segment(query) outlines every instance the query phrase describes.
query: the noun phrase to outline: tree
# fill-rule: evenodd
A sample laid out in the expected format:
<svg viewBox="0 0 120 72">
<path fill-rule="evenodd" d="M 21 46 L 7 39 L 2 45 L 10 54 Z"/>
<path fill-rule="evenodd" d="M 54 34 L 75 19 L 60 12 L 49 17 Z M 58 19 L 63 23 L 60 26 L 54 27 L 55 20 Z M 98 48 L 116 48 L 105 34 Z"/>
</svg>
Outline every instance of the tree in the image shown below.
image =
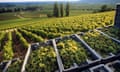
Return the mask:
<svg viewBox="0 0 120 72">
<path fill-rule="evenodd" d="M 101 8 L 101 12 L 103 12 L 107 10 L 107 5 L 103 5 Z"/>
<path fill-rule="evenodd" d="M 70 7 L 69 6 L 69 1 L 66 5 L 66 16 L 69 16 L 69 11 Z"/>
<path fill-rule="evenodd" d="M 64 15 L 64 11 L 63 4 L 60 4 L 60 12 L 62 18 Z"/>
<path fill-rule="evenodd" d="M 54 5 L 53 16 L 55 17 L 59 17 L 59 11 L 57 1 Z"/>
<path fill-rule="evenodd" d="M 111 11 L 113 9 L 107 6 L 108 5 L 103 5 L 102 7 L 101 5 L 101 9 L 100 12 Z"/>
</svg>

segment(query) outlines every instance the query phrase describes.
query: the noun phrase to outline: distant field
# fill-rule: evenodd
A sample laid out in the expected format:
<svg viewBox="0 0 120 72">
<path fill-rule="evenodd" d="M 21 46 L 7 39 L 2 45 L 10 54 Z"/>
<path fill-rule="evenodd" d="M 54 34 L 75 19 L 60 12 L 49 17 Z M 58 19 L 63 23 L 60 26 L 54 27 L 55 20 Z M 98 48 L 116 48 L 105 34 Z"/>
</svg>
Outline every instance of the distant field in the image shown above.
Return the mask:
<svg viewBox="0 0 120 72">
<path fill-rule="evenodd" d="M 28 18 L 46 18 L 47 16 L 47 14 L 52 14 L 53 11 L 51 10 L 45 10 L 41 11 L 33 11 L 19 12 L 5 13 L 1 13 L 0 16 L 0 21 L 11 20 L 15 19 Z M 89 11 L 75 10 L 70 10 L 70 16 L 75 16 L 83 14 L 88 14 L 93 13 L 93 11 Z M 64 15 L 65 17 L 65 12 Z"/>
<path fill-rule="evenodd" d="M 25 12 L 21 12 L 16 14 L 20 15 L 25 18 L 36 18 L 47 17 L 46 13 L 43 13 L 39 11 L 29 11 Z"/>
<path fill-rule="evenodd" d="M 85 20 L 86 18 L 86 21 L 88 21 L 90 20 L 86 17 L 91 16 L 93 17 L 91 18 L 96 18 L 96 15 L 104 15 L 102 16 L 108 15 L 112 18 L 114 18 L 114 12 L 104 12 L 106 13 L 102 13 L 90 14 L 84 14 L 86 15 L 82 14 L 84 15 L 75 16 L 60 18 L 47 18 L 43 17 L 39 18 L 31 18 L 17 19 L 4 21 L 0 21 L 0 30 L 9 29 L 18 27 L 22 26 L 26 26 L 30 25 L 34 26 L 35 25 L 40 25 L 44 23 L 46 23 L 47 20 L 48 24 L 52 24 L 50 23 L 55 22 L 53 24 L 58 22 L 55 21 L 59 21 L 60 19 L 60 21 L 64 19 L 65 20 L 67 21 L 68 19 L 73 20 L 74 18 L 75 21 L 79 21 L 79 17 L 81 19 L 83 16 Z M 99 21 L 100 20 L 96 21 L 99 22 Z M 84 21 L 83 22 L 84 24 Z"/>
<path fill-rule="evenodd" d="M 31 24 L 35 24 L 40 21 L 44 19 L 45 20 L 48 18 L 30 18 L 32 19 L 28 18 L 24 18 L 26 19 L 17 19 L 4 21 L 0 21 L 0 30 L 8 29 L 18 27 L 27 25 Z"/>
<path fill-rule="evenodd" d="M 30 18 L 37 18 L 46 17 L 46 14 L 42 14 L 39 12 L 15 12 L 11 13 L 1 13 L 0 16 L 0 21 L 10 20 L 17 19 Z"/>
<path fill-rule="evenodd" d="M 93 11 L 89 11 L 77 10 L 71 10 L 70 12 L 70 16 L 75 16 L 85 14 L 89 14 L 93 13 Z"/>
<path fill-rule="evenodd" d="M 7 20 L 17 19 L 19 18 L 15 16 L 15 13 L 1 13 L 0 16 L 0 21 Z"/>
</svg>

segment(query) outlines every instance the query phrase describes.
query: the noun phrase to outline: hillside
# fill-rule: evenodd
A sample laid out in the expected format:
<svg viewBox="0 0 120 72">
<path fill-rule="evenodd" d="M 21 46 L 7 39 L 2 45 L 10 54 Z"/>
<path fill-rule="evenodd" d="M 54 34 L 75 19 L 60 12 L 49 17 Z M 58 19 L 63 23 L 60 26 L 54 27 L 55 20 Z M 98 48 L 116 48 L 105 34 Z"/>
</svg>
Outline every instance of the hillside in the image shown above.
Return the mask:
<svg viewBox="0 0 120 72">
<path fill-rule="evenodd" d="M 0 29 L 2 30 L 3 29 L 7 29 L 11 28 L 15 27 L 13 28 L 23 26 L 33 25 L 33 26 L 37 25 L 41 25 L 41 23 L 43 23 L 47 24 L 45 23 L 52 24 L 53 21 L 53 24 L 58 24 L 56 23 L 60 24 L 58 22 L 60 21 L 61 24 L 61 20 L 65 19 L 64 20 L 66 21 L 64 22 L 69 21 L 72 26 L 72 21 L 74 21 L 78 24 L 79 21 L 82 21 L 79 19 L 83 18 L 87 21 L 89 22 L 89 19 L 85 17 L 87 16 L 88 18 L 90 16 L 91 19 L 92 17 L 94 22 L 94 19 L 99 18 L 100 14 L 101 15 L 104 17 L 105 14 L 108 15 L 109 18 L 109 15 L 112 20 L 113 23 L 114 18 L 113 20 L 114 16 L 114 12 L 113 11 L 111 12 L 107 12 L 92 14 L 87 14 L 83 15 L 85 14 L 79 16 L 75 16 L 60 18 L 42 18 L 28 19 L 30 18 L 22 19 L 17 19 L 5 21 L 0 21 Z M 98 21 L 100 20 L 96 21 L 96 22 L 100 22 Z M 97 15 L 99 16 L 96 16 Z M 84 21 L 83 22 L 84 24 Z M 86 25 L 86 22 L 85 23 Z"/>
<path fill-rule="evenodd" d="M 108 12 L 107 12 L 91 14 L 87 14 L 78 16 L 65 17 L 61 18 L 47 18 L 39 19 L 41 18 L 33 19 L 18 19 L 5 21 L 1 21 L 0 24 L 0 62 L 5 62 L 0 64 L 0 72 L 4 70 L 8 72 L 15 72 L 15 71 L 19 72 L 19 71 L 23 72 L 27 71 L 28 72 L 32 71 L 39 72 L 55 72 L 59 70 L 59 71 L 70 70 L 70 72 L 77 72 L 75 71 L 71 71 L 71 69 L 74 70 L 73 67 L 84 66 L 89 65 L 89 63 L 86 64 L 87 60 L 93 63 L 95 63 L 94 66 L 100 66 L 100 68 L 94 68 L 98 71 L 105 71 L 109 68 L 110 69 L 114 72 L 114 71 L 119 72 L 120 68 L 117 66 L 115 62 L 111 62 L 119 59 L 116 59 L 120 58 L 120 55 L 117 55 L 117 57 L 118 58 L 111 58 L 115 56 L 120 48 L 120 44 L 119 46 L 120 41 L 115 39 L 120 39 L 119 34 L 120 29 L 116 30 L 113 25 L 115 13 L 114 11 Z M 110 67 L 106 68 L 106 63 L 110 63 Z M 105 32 L 107 35 L 103 34 L 101 31 Z M 104 64 L 101 67 L 100 63 Z M 87 72 L 89 68 L 86 68 L 85 71 L 87 70 Z M 115 38 L 108 37 L 111 36 Z M 110 55 L 111 53 L 113 56 Z M 96 63 L 97 60 L 97 65 Z M 115 66 L 112 65 L 114 64 Z"/>
</svg>

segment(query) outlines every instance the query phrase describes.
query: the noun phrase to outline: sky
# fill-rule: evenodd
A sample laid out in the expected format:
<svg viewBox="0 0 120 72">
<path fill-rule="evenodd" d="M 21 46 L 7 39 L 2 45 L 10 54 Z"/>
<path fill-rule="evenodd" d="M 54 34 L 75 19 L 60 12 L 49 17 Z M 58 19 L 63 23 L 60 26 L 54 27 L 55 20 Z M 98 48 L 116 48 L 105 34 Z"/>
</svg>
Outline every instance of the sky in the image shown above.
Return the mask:
<svg viewBox="0 0 120 72">
<path fill-rule="evenodd" d="M 42 2 L 53 1 L 81 1 L 79 0 L 0 0 L 0 2 L 33 2 L 38 1 Z"/>
</svg>

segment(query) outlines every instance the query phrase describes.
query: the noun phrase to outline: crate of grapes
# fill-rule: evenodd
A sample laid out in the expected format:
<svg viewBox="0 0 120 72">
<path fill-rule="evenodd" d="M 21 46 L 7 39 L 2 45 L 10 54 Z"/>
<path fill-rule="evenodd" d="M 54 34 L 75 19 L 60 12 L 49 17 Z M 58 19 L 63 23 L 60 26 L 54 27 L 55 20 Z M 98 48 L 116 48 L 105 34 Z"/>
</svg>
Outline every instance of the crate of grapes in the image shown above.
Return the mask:
<svg viewBox="0 0 120 72">
<path fill-rule="evenodd" d="M 13 71 L 20 72 L 34 72 L 32 71 L 39 72 L 95 72 L 99 71 L 108 72 L 113 72 L 115 71 L 119 72 L 120 63 L 119 58 L 120 57 L 119 54 L 118 50 L 120 49 L 120 42 L 116 38 L 109 36 L 109 34 L 102 33 L 99 29 L 95 30 L 92 30 L 84 33 L 82 32 L 78 34 L 74 34 L 69 36 L 60 37 L 53 39 L 51 39 L 45 42 L 36 43 L 30 44 L 24 59 L 18 58 L 16 58 L 6 62 L 2 62 L 0 65 L 0 70 L 4 72 L 15 72 Z"/>
<path fill-rule="evenodd" d="M 110 62 L 113 62 L 111 61 L 109 61 L 109 59 L 109 58 L 114 57 L 117 52 L 118 48 L 119 50 L 120 48 L 119 42 L 115 41 L 112 39 L 108 37 L 103 34 L 102 34 L 96 30 L 92 30 L 85 33 L 76 34 L 68 36 L 52 39 L 44 43 L 35 43 L 31 45 L 31 47 L 30 51 L 29 51 L 27 56 L 24 62 L 22 72 L 26 71 L 27 72 L 31 71 L 46 72 L 77 72 L 79 69 L 79 71 L 88 72 L 95 71 L 93 72 L 100 71 L 109 72 L 117 70 L 118 72 L 119 68 L 114 66 L 115 64 L 119 64 L 119 60 L 112 63 L 108 64 Z M 108 60 L 106 63 L 102 63 L 101 64 L 102 60 Z M 89 66 L 90 64 L 90 67 L 86 67 Z M 117 59 L 112 60 L 114 61 L 115 60 Z M 93 67 L 92 65 L 93 63 Z M 85 68 L 87 69 L 84 69 Z M 111 69 L 112 68 L 114 69 Z"/>
</svg>

